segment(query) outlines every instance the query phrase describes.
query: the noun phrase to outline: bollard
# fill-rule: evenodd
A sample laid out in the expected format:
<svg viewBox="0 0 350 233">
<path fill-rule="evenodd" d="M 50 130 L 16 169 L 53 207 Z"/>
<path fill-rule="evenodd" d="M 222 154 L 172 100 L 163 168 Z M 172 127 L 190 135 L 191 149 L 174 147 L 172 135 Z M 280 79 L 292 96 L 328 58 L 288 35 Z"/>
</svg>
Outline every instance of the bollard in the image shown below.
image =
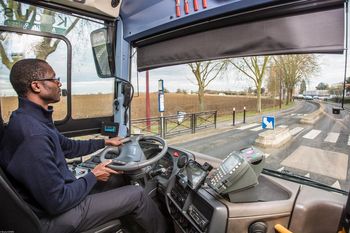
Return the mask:
<svg viewBox="0 0 350 233">
<path fill-rule="evenodd" d="M 235 126 L 235 116 L 236 112 L 235 114 L 235 108 L 233 108 L 232 119 L 232 125 Z"/>
<path fill-rule="evenodd" d="M 243 118 L 243 123 L 246 123 L 246 108 L 244 105 Z"/>
</svg>

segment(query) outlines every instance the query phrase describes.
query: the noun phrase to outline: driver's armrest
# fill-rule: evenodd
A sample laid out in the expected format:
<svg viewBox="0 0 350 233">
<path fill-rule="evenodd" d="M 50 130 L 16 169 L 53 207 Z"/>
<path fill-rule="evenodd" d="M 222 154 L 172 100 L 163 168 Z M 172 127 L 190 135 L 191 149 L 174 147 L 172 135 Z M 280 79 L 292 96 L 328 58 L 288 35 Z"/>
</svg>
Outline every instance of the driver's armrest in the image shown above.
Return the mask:
<svg viewBox="0 0 350 233">
<path fill-rule="evenodd" d="M 123 233 L 121 221 L 118 219 L 114 219 L 116 220 L 112 220 L 106 223 L 96 227 L 87 231 L 81 232 L 82 233 L 113 233 L 111 232 L 118 233 Z"/>
</svg>

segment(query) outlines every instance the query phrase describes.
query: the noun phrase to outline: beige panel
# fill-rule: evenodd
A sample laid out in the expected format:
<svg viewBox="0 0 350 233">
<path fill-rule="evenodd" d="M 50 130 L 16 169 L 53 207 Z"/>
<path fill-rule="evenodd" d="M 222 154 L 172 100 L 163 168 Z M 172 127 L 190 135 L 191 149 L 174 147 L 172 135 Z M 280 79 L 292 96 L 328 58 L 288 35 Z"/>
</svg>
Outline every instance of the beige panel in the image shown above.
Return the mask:
<svg viewBox="0 0 350 233">
<path fill-rule="evenodd" d="M 302 186 L 298 197 L 295 206 L 291 219 L 290 230 L 294 232 L 311 233 L 326 233 L 337 232 L 337 228 L 341 217 L 342 211 L 346 203 L 347 197 L 338 193 L 330 192 L 306 186 Z"/>
<path fill-rule="evenodd" d="M 219 201 L 221 201 L 228 207 L 229 211 L 229 218 L 236 218 L 257 216 L 274 215 L 282 214 L 287 215 L 291 213 L 300 185 L 295 183 L 290 182 L 265 175 L 262 175 L 276 184 L 286 191 L 290 193 L 290 198 L 287 200 L 272 201 L 266 202 L 242 203 L 231 203 L 228 201 L 223 199 Z"/>
<path fill-rule="evenodd" d="M 272 215 L 258 216 L 243 218 L 230 218 L 228 222 L 228 224 L 227 233 L 248 233 L 248 229 L 250 225 L 251 224 L 255 222 L 263 222 L 267 224 L 267 233 L 275 233 L 274 226 L 274 225 L 279 224 L 284 225 L 282 226 L 287 226 L 289 221 L 289 215 L 279 214 L 281 215 Z"/>
<path fill-rule="evenodd" d="M 120 2 L 118 6 L 114 8 L 111 5 L 111 0 L 87 0 L 83 3 L 77 1 L 69 0 L 63 0 L 65 1 L 59 0 L 52 0 L 50 1 L 55 2 L 65 6 L 77 8 L 82 10 L 87 11 L 94 13 L 102 14 L 108 16 L 115 17 L 115 18 L 119 16 L 120 8 L 122 0 L 120 0 Z"/>
</svg>

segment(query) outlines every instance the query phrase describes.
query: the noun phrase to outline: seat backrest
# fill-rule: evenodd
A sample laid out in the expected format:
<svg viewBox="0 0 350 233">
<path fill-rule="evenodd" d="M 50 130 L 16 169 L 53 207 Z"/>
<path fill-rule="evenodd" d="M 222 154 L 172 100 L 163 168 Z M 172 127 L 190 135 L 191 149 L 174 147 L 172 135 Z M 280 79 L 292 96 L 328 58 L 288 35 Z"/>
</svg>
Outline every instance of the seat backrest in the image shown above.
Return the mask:
<svg viewBox="0 0 350 233">
<path fill-rule="evenodd" d="M 26 233 L 41 233 L 40 221 L 28 205 L 17 193 L 9 181 L 4 172 L 0 167 L 0 170 L 0 218 L 0 227 L 1 231 L 9 231 L 19 233 L 25 232 Z"/>
</svg>

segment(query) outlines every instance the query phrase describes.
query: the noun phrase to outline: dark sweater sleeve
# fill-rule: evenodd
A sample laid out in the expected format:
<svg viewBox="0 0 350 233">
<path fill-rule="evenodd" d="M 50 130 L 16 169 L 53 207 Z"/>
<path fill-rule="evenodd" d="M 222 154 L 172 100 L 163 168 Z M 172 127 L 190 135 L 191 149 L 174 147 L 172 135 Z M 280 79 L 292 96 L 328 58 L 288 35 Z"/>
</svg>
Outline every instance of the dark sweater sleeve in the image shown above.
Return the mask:
<svg viewBox="0 0 350 233">
<path fill-rule="evenodd" d="M 102 139 L 80 140 L 73 140 L 66 137 L 59 133 L 58 133 L 61 146 L 62 149 L 66 158 L 73 158 L 83 156 L 94 152 L 104 147 L 105 145 L 104 140 Z"/>
<path fill-rule="evenodd" d="M 96 183 L 96 177 L 91 173 L 89 173 L 85 176 L 69 183 L 65 183 L 64 179 L 55 163 L 54 152 L 54 146 L 47 136 L 33 136 L 28 140 L 21 143 L 6 170 L 19 182 L 25 187 L 26 187 L 38 203 L 51 215 L 56 215 L 64 212 L 79 204 L 88 194 L 92 188 Z"/>
</svg>

